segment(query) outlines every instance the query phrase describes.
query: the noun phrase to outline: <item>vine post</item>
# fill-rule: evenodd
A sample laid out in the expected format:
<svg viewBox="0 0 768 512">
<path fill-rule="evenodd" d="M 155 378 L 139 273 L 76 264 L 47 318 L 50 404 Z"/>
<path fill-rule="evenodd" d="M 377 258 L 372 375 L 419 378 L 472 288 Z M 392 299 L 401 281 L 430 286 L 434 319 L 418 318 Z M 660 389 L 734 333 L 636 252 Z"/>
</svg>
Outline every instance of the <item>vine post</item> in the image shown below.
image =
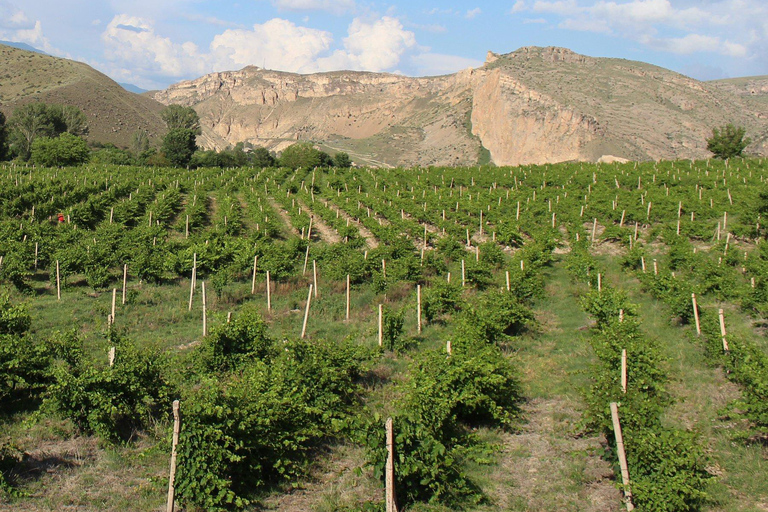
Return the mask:
<svg viewBox="0 0 768 512">
<path fill-rule="evenodd" d="M 692 305 L 695 322 L 696 332 L 697 332 L 697 336 L 701 336 L 701 330 L 699 313 L 695 293 L 692 293 Z"/>
<path fill-rule="evenodd" d="M 256 278 L 257 264 L 258 260 L 258 256 L 257 254 L 254 258 L 253 269 L 252 278 L 252 282 L 251 295 L 255 294 Z"/>
<path fill-rule="evenodd" d="M 202 296 L 203 328 L 203 336 L 208 336 L 207 321 L 207 307 L 206 292 L 205 283 L 203 280 L 202 284 Z"/>
<path fill-rule="evenodd" d="M 57 260 L 56 263 L 56 276 L 57 296 L 57 300 L 59 301 L 61 300 L 61 296 L 60 275 L 60 269 L 59 260 Z"/>
<path fill-rule="evenodd" d="M 610 404 L 614 433 L 618 455 L 620 466 L 624 491 L 625 500 L 627 511 L 635 510 L 632 501 L 632 494 L 630 488 L 629 474 L 624 446 L 620 421 L 618 413 L 618 404 L 612 401 Z"/>
<path fill-rule="evenodd" d="M 301 339 L 304 339 L 306 334 L 306 330 L 311 301 L 313 292 L 313 285 L 310 283 L 304 317 L 303 322 L 301 334 Z"/>
<path fill-rule="evenodd" d="M 421 297 L 421 285 L 417 285 L 417 330 L 420 335 L 422 331 L 422 320 Z"/>
<path fill-rule="evenodd" d="M 126 300 L 127 278 L 127 264 L 124 264 L 123 275 L 122 297 L 122 305 L 126 305 Z"/>
<path fill-rule="evenodd" d="M 394 443 L 393 420 L 391 417 L 386 420 L 386 437 L 387 455 L 385 475 L 386 499 L 386 512 L 397 512 L 394 484 Z"/>
<path fill-rule="evenodd" d="M 271 311 L 271 286 L 270 271 L 266 271 L 266 287 L 267 305 L 267 309 L 270 313 Z"/>
<path fill-rule="evenodd" d="M 722 341 L 724 352 L 729 353 L 729 346 L 728 342 L 726 338 L 726 330 L 724 318 L 724 310 L 719 308 L 719 321 Z"/>
<path fill-rule="evenodd" d="M 347 274 L 346 281 L 346 311 L 345 320 L 349 322 L 350 316 L 350 276 L 351 275 Z"/>
<path fill-rule="evenodd" d="M 378 307 L 378 345 L 383 347 L 383 304 L 379 304 Z"/>
<path fill-rule="evenodd" d="M 169 478 L 169 483 L 166 512 L 174 512 L 175 479 L 177 452 L 177 448 L 180 431 L 180 404 L 179 400 L 174 400 L 173 405 L 173 412 L 174 422 L 172 440 L 172 447 L 170 463 Z"/>
</svg>

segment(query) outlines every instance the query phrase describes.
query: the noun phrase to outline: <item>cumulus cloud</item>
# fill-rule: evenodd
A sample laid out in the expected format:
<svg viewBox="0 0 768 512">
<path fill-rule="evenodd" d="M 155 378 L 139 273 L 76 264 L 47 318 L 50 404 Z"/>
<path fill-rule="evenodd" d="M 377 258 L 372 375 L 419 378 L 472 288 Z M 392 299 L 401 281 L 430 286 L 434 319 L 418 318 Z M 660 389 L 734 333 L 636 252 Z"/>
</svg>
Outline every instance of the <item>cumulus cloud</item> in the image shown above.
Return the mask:
<svg viewBox="0 0 768 512">
<path fill-rule="evenodd" d="M 514 14 L 516 13 L 525 11 L 528 8 L 524 0 L 517 0 L 513 5 L 509 12 L 510 14 Z"/>
<path fill-rule="evenodd" d="M 713 0 L 690 7 L 691 2 L 680 0 L 537 0 L 529 7 L 532 12 L 563 18 L 558 26 L 565 29 L 594 32 L 632 39 L 655 50 L 679 54 L 688 54 L 700 52 L 712 53 L 736 57 L 748 57 L 756 55 L 761 41 L 768 41 L 768 24 L 764 21 L 768 16 L 768 6 L 761 0 Z M 522 0 L 518 0 L 512 11 L 526 9 Z"/>
<path fill-rule="evenodd" d="M 186 73 L 201 73 L 207 70 L 207 57 L 202 54 L 194 43 L 188 42 L 179 44 L 157 34 L 152 21 L 138 17 L 121 14 L 114 17 L 103 33 L 101 38 L 105 45 L 105 55 L 109 60 L 121 62 L 147 74 L 157 74 L 167 76 L 180 76 Z"/>
<path fill-rule="evenodd" d="M 355 10 L 356 5 L 354 0 L 272 0 L 271 2 L 276 8 L 294 11 L 313 10 L 330 12 L 339 15 Z"/>
<path fill-rule="evenodd" d="M 151 20 L 125 14 L 113 17 L 102 35 L 108 64 L 102 66 L 115 76 L 145 77 L 132 80 L 145 86 L 161 81 L 161 77 L 179 78 L 197 76 L 217 70 L 238 69 L 250 65 L 301 73 L 347 69 L 373 71 L 377 72 L 395 69 L 405 54 L 418 50 L 414 33 L 405 29 L 398 19 L 387 16 L 371 20 L 354 18 L 348 28 L 348 34 L 339 45 L 335 45 L 332 32 L 301 26 L 285 19 L 275 18 L 247 29 L 228 29 L 213 37 L 208 49 L 202 49 L 190 42 L 179 43 L 159 34 Z"/>
<path fill-rule="evenodd" d="M 396 18 L 385 16 L 372 22 L 364 21 L 360 18 L 354 19 L 348 28 L 348 36 L 343 40 L 344 49 L 335 51 L 331 56 L 319 59 L 317 65 L 320 70 L 345 69 L 377 71 L 383 71 L 392 68 L 398 64 L 402 55 L 408 50 L 416 47 L 416 39 L 414 33 L 403 28 L 402 23 Z"/>
<path fill-rule="evenodd" d="M 255 24 L 251 30 L 228 30 L 214 38 L 210 46 L 217 67 L 234 67 L 239 68 L 249 65 L 264 66 L 268 68 L 294 72 L 308 72 L 316 70 L 315 62 L 319 55 L 329 50 L 333 41 L 332 34 L 325 31 L 299 26 L 287 20 L 276 18 L 261 24 Z"/>
</svg>

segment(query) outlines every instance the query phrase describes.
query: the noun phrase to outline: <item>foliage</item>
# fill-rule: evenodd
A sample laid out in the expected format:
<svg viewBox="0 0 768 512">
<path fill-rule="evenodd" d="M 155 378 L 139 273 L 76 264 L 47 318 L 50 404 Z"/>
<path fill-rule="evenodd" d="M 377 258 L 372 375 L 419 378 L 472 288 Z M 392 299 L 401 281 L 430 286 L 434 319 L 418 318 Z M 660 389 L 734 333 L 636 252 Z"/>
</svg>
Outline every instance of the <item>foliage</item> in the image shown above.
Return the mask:
<svg viewBox="0 0 768 512">
<path fill-rule="evenodd" d="M 363 370 L 364 354 L 347 342 L 305 341 L 282 342 L 275 358 L 270 364 L 257 359 L 242 369 L 239 374 L 217 379 L 208 379 L 182 403 L 191 405 L 183 411 L 185 418 L 180 435 L 178 453 L 177 495 L 186 505 L 217 511 L 240 509 L 247 505 L 253 492 L 270 484 L 294 478 L 305 470 L 310 450 L 328 436 L 335 435 L 343 420 L 348 417 L 351 406 L 357 403 L 357 389 L 355 382 Z"/>
<path fill-rule="evenodd" d="M 170 411 L 171 399 L 175 393 L 166 376 L 166 361 L 153 350 L 140 347 L 112 332 L 109 340 L 115 348 L 115 366 L 106 366 L 84 359 L 69 362 L 61 361 L 53 369 L 54 382 L 48 388 L 46 402 L 48 406 L 69 418 L 83 431 L 96 434 L 111 441 L 129 440 L 137 430 L 146 428 Z"/>
<path fill-rule="evenodd" d="M 740 156 L 745 148 L 751 143 L 751 139 L 745 137 L 746 130 L 742 127 L 737 127 L 730 123 L 720 128 L 713 128 L 713 133 L 711 138 L 707 139 L 707 149 L 714 154 L 716 158 L 727 159 Z"/>
<path fill-rule="evenodd" d="M 49 105 L 42 103 L 31 103 L 15 109 L 10 119 L 9 124 L 11 131 L 10 136 L 11 152 L 27 161 L 32 155 L 33 144 L 39 137 L 56 137 L 62 134 L 67 133 L 76 136 L 84 135 L 88 131 L 86 117 L 76 106 Z"/>
<path fill-rule="evenodd" d="M 85 141 L 78 136 L 65 132 L 60 135 L 56 138 L 42 137 L 36 138 L 32 144 L 31 149 L 31 160 L 36 164 L 47 167 L 68 166 L 78 165 L 87 162 L 90 157 L 90 152 Z"/>
<path fill-rule="evenodd" d="M 348 153 L 344 152 L 340 152 L 333 156 L 333 163 L 336 167 L 341 168 L 348 168 L 352 166 L 352 162 Z"/>
<path fill-rule="evenodd" d="M 293 169 L 304 168 L 310 168 L 322 166 L 331 158 L 327 154 L 317 149 L 309 142 L 297 142 L 285 149 L 280 156 L 279 161 L 281 166 Z"/>
<path fill-rule="evenodd" d="M 267 335 L 267 325 L 264 321 L 255 311 L 245 310 L 234 317 L 232 321 L 215 327 L 205 339 L 197 350 L 200 355 L 199 361 L 207 371 L 224 372 L 232 371 L 243 367 L 252 361 L 259 360 L 269 363 L 275 355 L 275 348 L 274 343 Z"/>
<path fill-rule="evenodd" d="M 171 104 L 164 108 L 160 114 L 170 133 L 175 130 L 189 130 L 195 135 L 199 135 L 201 132 L 199 117 L 195 110 L 191 107 L 186 107 L 176 104 Z"/>
<path fill-rule="evenodd" d="M 162 143 L 161 150 L 164 155 L 174 166 L 181 167 L 187 166 L 190 162 L 197 148 L 196 141 L 196 131 L 186 128 L 172 128 L 165 136 Z"/>
</svg>

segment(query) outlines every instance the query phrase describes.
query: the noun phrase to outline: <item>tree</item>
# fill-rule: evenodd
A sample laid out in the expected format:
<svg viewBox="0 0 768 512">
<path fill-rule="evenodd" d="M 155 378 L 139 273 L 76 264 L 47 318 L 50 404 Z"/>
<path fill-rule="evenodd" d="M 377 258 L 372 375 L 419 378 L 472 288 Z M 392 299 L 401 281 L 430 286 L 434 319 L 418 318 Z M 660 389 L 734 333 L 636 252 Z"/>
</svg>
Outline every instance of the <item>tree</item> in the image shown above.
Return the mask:
<svg viewBox="0 0 768 512">
<path fill-rule="evenodd" d="M 260 167 L 262 168 L 275 166 L 275 159 L 266 148 L 258 147 L 252 151 L 251 155 L 251 159 L 252 163 L 255 167 Z"/>
<path fill-rule="evenodd" d="M 180 129 L 185 129 L 193 131 L 195 135 L 199 135 L 201 132 L 198 114 L 190 107 L 186 107 L 176 104 L 171 104 L 161 111 L 161 116 L 166 124 L 169 131 Z"/>
<path fill-rule="evenodd" d="M 310 142 L 298 142 L 285 149 L 279 159 L 281 166 L 288 167 L 295 169 L 301 167 L 310 168 L 329 165 L 332 161 L 328 154 L 316 149 Z"/>
<path fill-rule="evenodd" d="M 190 162 L 193 155 L 197 149 L 196 140 L 196 132 L 191 129 L 183 128 L 174 128 L 167 133 L 163 140 L 161 151 L 172 164 L 179 167 L 186 167 Z"/>
<path fill-rule="evenodd" d="M 35 140 L 40 137 L 49 137 L 55 134 L 54 124 L 48 113 L 48 106 L 42 103 L 32 103 L 15 109 L 9 123 L 11 129 L 10 138 L 10 143 L 12 152 L 24 160 L 28 160 L 31 155 L 32 145 Z"/>
<path fill-rule="evenodd" d="M 90 156 L 90 152 L 85 141 L 81 137 L 65 132 L 56 138 L 44 137 L 36 138 L 32 145 L 31 152 L 31 159 L 35 164 L 49 167 L 78 165 L 87 162 Z"/>
<path fill-rule="evenodd" d="M 0 161 L 2 161 L 6 158 L 7 140 L 6 119 L 4 114 L 0 111 Z"/>
<path fill-rule="evenodd" d="M 713 153 L 717 158 L 726 159 L 740 156 L 745 148 L 751 143 L 751 139 L 745 137 L 745 129 L 742 127 L 736 127 L 730 123 L 718 129 L 719 128 L 713 128 L 713 137 L 707 140 L 707 149 Z"/>
<path fill-rule="evenodd" d="M 133 133 L 131 143 L 131 149 L 135 155 L 139 155 L 143 152 L 148 150 L 150 145 L 149 136 L 146 130 L 140 129 Z"/>
<path fill-rule="evenodd" d="M 351 167 L 351 160 L 349 156 L 346 152 L 338 152 L 334 157 L 334 166 L 341 168 L 347 168 Z"/>
<path fill-rule="evenodd" d="M 25 160 L 30 158 L 33 144 L 36 139 L 42 137 L 55 137 L 63 133 L 69 133 L 76 136 L 83 135 L 88 132 L 87 119 L 81 110 L 75 106 L 49 105 L 42 103 L 32 103 L 16 108 L 9 122 L 10 128 L 10 148 L 13 153 Z"/>
</svg>

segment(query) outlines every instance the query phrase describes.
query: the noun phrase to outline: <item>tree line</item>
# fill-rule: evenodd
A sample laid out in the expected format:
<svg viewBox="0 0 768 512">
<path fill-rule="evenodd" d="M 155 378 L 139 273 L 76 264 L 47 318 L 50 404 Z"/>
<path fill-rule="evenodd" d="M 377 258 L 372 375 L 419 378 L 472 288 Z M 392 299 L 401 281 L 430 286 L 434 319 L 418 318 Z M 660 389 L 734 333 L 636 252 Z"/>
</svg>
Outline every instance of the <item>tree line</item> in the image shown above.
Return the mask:
<svg viewBox="0 0 768 512">
<path fill-rule="evenodd" d="M 222 151 L 204 150 L 198 147 L 197 138 L 201 133 L 199 117 L 193 108 L 172 104 L 160 112 L 167 129 L 159 146 L 153 148 L 148 131 L 138 129 L 132 136 L 130 148 L 120 148 L 112 144 L 89 143 L 84 139 L 88 132 L 87 118 L 81 110 L 74 106 L 39 103 L 32 103 L 16 108 L 8 121 L 0 111 L 0 161 L 12 160 L 50 167 L 78 165 L 89 162 L 122 165 L 146 165 L 166 167 L 239 167 L 243 166 L 264 167 L 282 166 L 294 168 L 303 167 L 350 167 L 352 163 L 348 154 L 342 152 L 332 156 L 316 148 L 309 142 L 298 142 L 288 147 L 279 155 L 246 142 L 241 142 Z"/>
</svg>

